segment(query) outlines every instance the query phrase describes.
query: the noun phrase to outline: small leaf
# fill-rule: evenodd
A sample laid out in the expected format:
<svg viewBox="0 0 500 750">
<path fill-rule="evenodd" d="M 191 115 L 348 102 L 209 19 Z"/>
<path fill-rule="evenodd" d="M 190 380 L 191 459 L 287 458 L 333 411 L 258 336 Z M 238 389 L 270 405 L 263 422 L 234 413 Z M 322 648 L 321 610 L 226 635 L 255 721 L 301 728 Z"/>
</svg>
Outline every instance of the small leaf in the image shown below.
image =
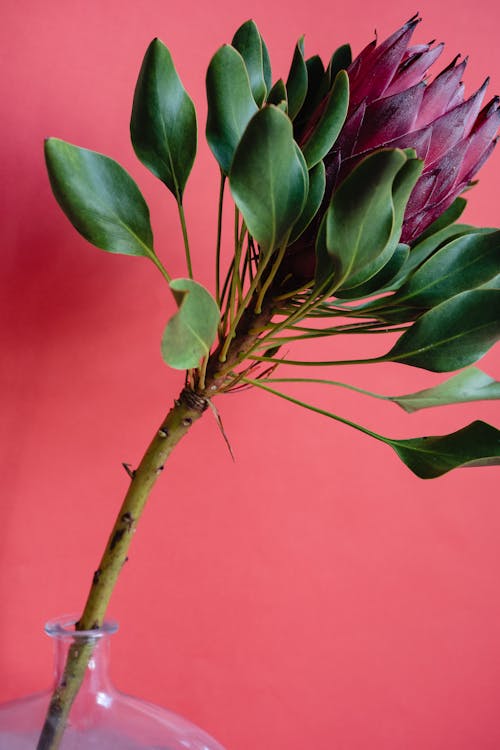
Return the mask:
<svg viewBox="0 0 500 750">
<path fill-rule="evenodd" d="M 362 284 L 351 288 L 343 288 L 336 291 L 335 296 L 341 299 L 359 299 L 377 294 L 381 289 L 393 279 L 400 270 L 410 254 L 410 249 L 408 245 L 402 243 L 397 245 L 392 256 L 384 266 L 372 277 Z"/>
<path fill-rule="evenodd" d="M 268 50 L 264 40 L 261 35 L 262 56 L 263 62 L 263 69 L 264 79 L 266 86 L 267 91 L 270 91 L 272 87 L 272 74 L 270 58 Z"/>
<path fill-rule="evenodd" d="M 298 239 L 310 224 L 320 207 L 324 195 L 326 184 L 325 164 L 321 161 L 309 172 L 309 188 L 306 202 L 302 211 L 298 219 L 294 225 L 289 240 L 290 245 Z"/>
<path fill-rule="evenodd" d="M 172 279 L 170 286 L 178 306 L 178 310 L 168 322 L 163 334 L 161 345 L 162 356 L 167 365 L 176 369 L 188 369 L 197 367 L 202 357 L 208 356 L 211 347 L 216 338 L 218 325 L 220 317 L 219 308 L 210 293 L 200 284 L 190 279 Z"/>
<path fill-rule="evenodd" d="M 330 76 L 330 80 L 333 82 L 340 70 L 347 70 L 352 61 L 352 54 L 350 44 L 343 44 L 333 54 L 330 60 L 327 70 Z"/>
<path fill-rule="evenodd" d="M 253 96 L 245 63 L 241 55 L 231 45 L 225 45 L 216 52 L 208 67 L 206 81 L 208 108 L 206 135 L 209 145 L 224 174 L 228 174 L 236 148 L 250 120 L 258 109 Z"/>
<path fill-rule="evenodd" d="M 256 114 L 248 125 L 235 154 L 229 178 L 232 195 L 245 220 L 248 230 L 265 251 L 270 251 L 279 246 L 285 240 L 305 205 L 308 188 L 306 165 L 294 140 L 291 122 L 283 112 L 274 106 L 267 106 Z"/>
<path fill-rule="evenodd" d="M 494 465 L 500 463 L 500 431 L 485 422 L 476 421 L 461 429 L 448 435 L 399 440 L 384 438 L 384 442 L 391 445 L 403 462 L 418 476 L 425 479 L 438 477 L 458 467 L 470 465 Z"/>
<path fill-rule="evenodd" d="M 482 357 L 500 336 L 500 292 L 495 290 L 471 290 L 457 295 L 433 308 L 420 317 L 398 340 L 389 353 L 378 360 L 400 362 L 432 371 L 443 372 L 456 370 L 473 363 Z"/>
<path fill-rule="evenodd" d="M 154 39 L 150 44 L 144 58 L 135 89 L 130 128 L 133 147 L 138 158 L 153 174 L 161 180 L 180 202 L 196 155 L 197 131 L 196 113 L 193 103 L 183 87 L 175 68 L 169 50 L 159 39 Z"/>
<path fill-rule="evenodd" d="M 442 246 L 448 242 L 461 236 L 472 233 L 488 233 L 496 230 L 489 228 L 480 228 L 470 225 L 455 224 L 444 228 L 419 242 L 412 247 L 408 261 L 402 269 L 400 274 L 390 286 L 394 289 L 402 285 L 414 271 L 419 266 L 428 258 Z"/>
<path fill-rule="evenodd" d="M 347 114 L 349 98 L 349 80 L 346 71 L 340 71 L 336 77 L 335 82 L 326 102 L 322 115 L 308 139 L 302 148 L 306 162 L 310 169 L 326 156 L 334 144 L 344 123 Z"/>
<path fill-rule="evenodd" d="M 45 155 L 51 186 L 57 201 L 72 224 L 83 237 L 96 246 L 109 252 L 153 258 L 153 238 L 147 204 L 133 179 L 117 162 L 99 153 L 85 149 L 55 138 L 48 138 L 45 143 Z"/>
<path fill-rule="evenodd" d="M 478 368 L 470 367 L 436 386 L 407 395 L 389 397 L 389 399 L 403 408 L 406 412 L 411 413 L 421 409 L 466 402 L 500 399 L 500 382 L 496 381 Z"/>
<path fill-rule="evenodd" d="M 257 105 L 261 106 L 266 97 L 267 89 L 264 77 L 262 45 L 262 39 L 254 20 L 249 20 L 239 27 L 234 36 L 231 43 L 234 48 L 239 52 L 243 59 L 249 76 L 251 90 Z"/>
<path fill-rule="evenodd" d="M 471 233 L 458 238 L 446 244 L 423 263 L 392 298 L 393 305 L 403 303 L 426 309 L 434 306 L 460 292 L 476 288 L 494 279 L 499 271 L 500 243 L 500 231 L 485 234 Z"/>
<path fill-rule="evenodd" d="M 315 107 L 320 103 L 322 96 L 321 92 L 323 82 L 325 78 L 325 72 L 322 60 L 318 55 L 314 55 L 306 60 L 307 78 L 307 92 L 298 117 L 296 118 L 296 122 L 300 121 L 300 125 L 304 124 L 311 115 Z"/>
<path fill-rule="evenodd" d="M 293 58 L 286 84 L 288 100 L 288 110 L 290 119 L 293 120 L 300 110 L 304 102 L 307 93 L 308 79 L 307 69 L 303 53 L 303 36 L 296 45 Z"/>
<path fill-rule="evenodd" d="M 278 79 L 271 89 L 268 95 L 267 100 L 268 104 L 273 104 L 279 107 L 284 101 L 288 108 L 287 99 L 287 93 L 285 85 L 283 79 Z"/>
<path fill-rule="evenodd" d="M 349 284 L 349 279 L 368 268 L 372 270 L 374 262 L 381 265 L 370 274 L 374 275 L 387 261 L 392 254 L 394 248 L 389 245 L 394 235 L 395 214 L 392 191 L 394 181 L 398 172 L 407 161 L 406 155 L 400 150 L 381 150 L 364 159 L 345 180 L 334 194 L 325 216 L 326 222 L 326 242 L 327 256 L 319 255 L 317 259 L 317 282 L 320 283 L 335 270 L 337 274 L 337 287 Z M 383 254 L 389 249 L 389 257 Z"/>
</svg>

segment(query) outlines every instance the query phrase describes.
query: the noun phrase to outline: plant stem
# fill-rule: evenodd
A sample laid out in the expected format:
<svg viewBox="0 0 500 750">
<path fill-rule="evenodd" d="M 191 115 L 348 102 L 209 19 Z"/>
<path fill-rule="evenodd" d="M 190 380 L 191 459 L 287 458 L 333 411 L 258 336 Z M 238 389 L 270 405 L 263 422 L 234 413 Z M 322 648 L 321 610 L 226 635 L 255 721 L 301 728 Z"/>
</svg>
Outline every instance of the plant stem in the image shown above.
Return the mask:
<svg viewBox="0 0 500 750">
<path fill-rule="evenodd" d="M 216 291 L 216 301 L 219 306 L 221 302 L 220 291 L 220 262 L 221 248 L 222 226 L 223 203 L 224 199 L 225 176 L 221 169 L 220 184 L 218 206 L 217 229 L 216 254 L 216 271 L 215 275 Z"/>
<path fill-rule="evenodd" d="M 214 351 L 207 363 L 205 385 L 198 381 L 195 390 L 184 388 L 155 435 L 137 469 L 133 473 L 130 485 L 117 517 L 99 566 L 94 573 L 86 605 L 81 617 L 75 628 L 80 631 L 89 631 L 101 628 L 114 587 L 127 556 L 132 537 L 147 500 L 172 450 L 204 412 L 212 397 L 223 390 L 232 369 L 245 358 L 246 354 L 252 347 L 263 325 L 267 324 L 272 316 L 272 307 L 266 304 L 260 315 L 255 315 L 252 310 L 244 310 L 224 362 L 219 361 L 220 347 Z M 60 745 L 70 711 L 84 678 L 88 662 L 93 650 L 92 635 L 84 647 L 76 642 L 70 647 L 63 675 L 53 693 L 38 745 L 36 750 L 57 750 Z"/>
<path fill-rule="evenodd" d="M 126 560 L 132 537 L 149 495 L 163 469 L 165 462 L 175 446 L 189 430 L 192 424 L 200 418 L 208 404 L 208 400 L 185 388 L 156 433 L 133 476 L 98 568 L 94 573 L 88 598 L 82 615 L 76 626 L 76 630 L 94 630 L 101 627 L 110 598 L 120 572 Z M 83 680 L 93 645 L 91 641 L 83 647 L 75 642 L 70 648 L 64 673 L 52 696 L 44 726 L 36 750 L 57 750 L 60 744 L 71 707 Z"/>
<path fill-rule="evenodd" d="M 178 208 L 183 238 L 186 259 L 189 277 L 191 279 L 193 279 L 193 273 L 187 229 L 185 218 L 184 210 L 182 202 L 178 199 Z"/>
</svg>

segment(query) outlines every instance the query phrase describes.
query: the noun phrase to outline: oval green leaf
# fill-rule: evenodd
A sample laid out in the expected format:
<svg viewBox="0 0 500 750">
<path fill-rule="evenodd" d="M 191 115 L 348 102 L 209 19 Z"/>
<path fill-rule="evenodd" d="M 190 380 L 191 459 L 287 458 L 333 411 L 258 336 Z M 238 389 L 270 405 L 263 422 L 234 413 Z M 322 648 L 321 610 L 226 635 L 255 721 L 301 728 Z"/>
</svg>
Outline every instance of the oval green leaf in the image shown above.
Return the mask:
<svg viewBox="0 0 500 750">
<path fill-rule="evenodd" d="M 349 100 L 349 80 L 346 71 L 339 71 L 327 100 L 321 117 L 302 149 L 308 168 L 312 168 L 328 154 L 335 142 L 345 121 L 347 113 Z"/>
<path fill-rule="evenodd" d="M 257 105 L 260 106 L 265 100 L 267 92 L 267 88 L 264 76 L 262 39 L 254 20 L 250 20 L 241 25 L 233 37 L 231 45 L 239 52 L 243 59 L 249 76 L 251 90 Z"/>
<path fill-rule="evenodd" d="M 127 172 L 115 161 L 99 153 L 85 149 L 55 138 L 48 138 L 45 143 L 45 156 L 50 182 L 55 198 L 70 221 L 82 236 L 97 247 L 109 252 L 137 256 L 154 257 L 153 238 L 148 207 L 137 185 Z"/>
<path fill-rule="evenodd" d="M 384 438 L 384 442 L 391 445 L 403 462 L 418 476 L 425 479 L 438 477 L 456 468 L 469 465 L 495 465 L 500 463 L 500 431 L 487 423 L 478 420 L 459 430 L 450 434 L 441 436 L 433 436 L 403 440 Z"/>
<path fill-rule="evenodd" d="M 400 362 L 432 371 L 441 372 L 457 370 L 475 362 L 483 356 L 500 337 L 500 290 L 479 289 L 460 293 L 425 313 L 398 340 L 388 354 L 378 360 Z"/>
<path fill-rule="evenodd" d="M 446 244 L 423 263 L 392 298 L 394 304 L 403 303 L 426 309 L 432 307 L 449 298 L 463 291 L 474 289 L 492 280 L 498 275 L 500 268 L 500 231 L 488 233 L 471 233 L 460 237 Z"/>
<path fill-rule="evenodd" d="M 487 400 L 495 400 L 500 399 L 500 383 L 476 367 L 470 367 L 435 386 L 408 395 L 387 397 L 389 400 L 397 404 L 407 412 L 412 413 L 421 409 L 441 406 L 451 404 Z"/>
<path fill-rule="evenodd" d="M 264 251 L 271 251 L 279 246 L 285 240 L 304 207 L 308 191 L 307 168 L 293 137 L 292 125 L 288 117 L 279 109 L 274 106 L 267 106 L 253 117 L 246 130 L 236 151 L 229 178 L 233 198 L 244 218 L 249 231 Z"/>
<path fill-rule="evenodd" d="M 407 259 L 410 253 L 410 249 L 408 245 L 402 243 L 397 245 L 391 257 L 383 267 L 372 277 L 362 284 L 351 288 L 344 288 L 335 292 L 335 296 L 341 299 L 347 299 L 354 300 L 375 295 L 398 273 Z"/>
<path fill-rule="evenodd" d="M 347 70 L 352 61 L 352 52 L 349 44 L 343 44 L 331 56 L 327 70 L 330 76 L 330 80 L 333 81 L 340 70 Z"/>
<path fill-rule="evenodd" d="M 225 45 L 216 52 L 207 69 L 206 85 L 208 104 L 206 135 L 210 147 L 224 174 L 228 175 L 236 148 L 250 120 L 258 110 L 251 88 L 246 66 L 242 56 L 231 45 Z"/>
<path fill-rule="evenodd" d="M 192 101 L 186 92 L 175 69 L 169 50 L 159 39 L 155 39 L 150 44 L 144 58 L 135 89 L 130 128 L 132 144 L 137 157 L 153 174 L 161 180 L 180 202 L 196 155 L 197 139 L 197 126 L 195 109 Z"/>
<path fill-rule="evenodd" d="M 202 357 L 207 357 L 217 334 L 217 329 L 220 317 L 219 308 L 210 293 L 200 284 L 190 279 L 181 278 L 172 280 L 170 286 L 178 306 L 178 310 L 168 322 L 163 334 L 161 344 L 162 356 L 167 365 L 175 369 L 188 369 L 197 367 Z"/>
<path fill-rule="evenodd" d="M 297 240 L 307 228 L 319 210 L 324 195 L 326 184 L 326 174 L 324 164 L 321 160 L 315 167 L 309 171 L 309 186 L 307 199 L 302 212 L 293 227 L 289 240 L 289 245 Z"/>
<path fill-rule="evenodd" d="M 307 93 L 308 83 L 308 74 L 303 52 L 303 36 L 297 43 L 294 53 L 289 73 L 286 84 L 288 103 L 288 111 L 290 119 L 293 120 L 299 112 L 304 102 Z"/>
</svg>

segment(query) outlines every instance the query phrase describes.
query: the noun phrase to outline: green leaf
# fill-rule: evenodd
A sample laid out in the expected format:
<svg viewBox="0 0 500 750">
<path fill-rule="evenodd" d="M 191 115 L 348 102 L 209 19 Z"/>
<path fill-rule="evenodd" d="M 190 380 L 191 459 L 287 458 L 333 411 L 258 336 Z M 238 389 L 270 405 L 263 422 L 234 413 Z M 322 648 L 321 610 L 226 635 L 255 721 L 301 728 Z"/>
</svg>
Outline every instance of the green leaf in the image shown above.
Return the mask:
<svg viewBox="0 0 500 750">
<path fill-rule="evenodd" d="M 461 236 L 472 233 L 488 233 L 496 230 L 489 228 L 480 228 L 470 225 L 455 224 L 444 228 L 414 245 L 411 250 L 407 263 L 403 267 L 400 274 L 392 281 L 390 286 L 391 290 L 398 289 L 422 263 L 441 247 L 448 242 Z"/>
<path fill-rule="evenodd" d="M 385 265 L 373 276 L 365 282 L 357 286 L 350 288 L 343 288 L 336 291 L 335 296 L 341 299 L 360 299 L 364 297 L 372 296 L 377 293 L 398 273 L 407 259 L 410 253 L 410 249 L 408 245 L 402 243 L 397 245 L 391 257 Z"/>
<path fill-rule="evenodd" d="M 266 252 L 279 246 L 285 240 L 305 205 L 308 190 L 307 171 L 304 161 L 294 140 L 291 122 L 283 112 L 274 106 L 268 106 L 254 116 L 248 126 L 236 151 L 229 177 L 231 191 L 235 202 L 242 214 L 250 233 Z"/>
<path fill-rule="evenodd" d="M 337 275 L 337 286 L 355 284 L 356 274 L 368 270 L 372 276 L 388 261 L 394 249 L 391 245 L 395 230 L 395 210 L 393 200 L 393 184 L 397 174 L 408 159 L 402 150 L 379 150 L 363 160 L 345 180 L 334 194 L 326 214 L 326 242 L 327 256 L 320 254 L 317 259 L 317 283 L 321 282 L 335 271 Z M 365 280 L 358 277 L 357 284 Z"/>
<path fill-rule="evenodd" d="M 470 367 L 436 386 L 407 395 L 388 397 L 388 400 L 393 401 L 409 413 L 422 409 L 458 403 L 500 399 L 500 383 L 476 367 Z"/>
<path fill-rule="evenodd" d="M 399 304 L 403 303 L 426 309 L 432 307 L 449 298 L 463 291 L 474 289 L 492 280 L 498 275 L 500 268 L 500 231 L 485 234 L 473 233 L 462 236 L 446 244 L 423 263 L 392 298 L 392 304 Z"/>
<path fill-rule="evenodd" d="M 483 289 L 492 289 L 499 290 L 500 288 L 500 274 L 499 274 L 492 279 L 484 284 L 482 284 L 480 288 Z"/>
<path fill-rule="evenodd" d="M 286 83 L 288 102 L 288 111 L 290 119 L 293 120 L 300 110 L 304 102 L 307 93 L 308 81 L 308 75 L 303 53 L 303 36 L 297 43 L 295 48 L 290 70 Z"/>
<path fill-rule="evenodd" d="M 269 54 L 268 49 L 262 36 L 261 37 L 262 54 L 263 64 L 263 69 L 264 79 L 266 86 L 267 91 L 270 91 L 272 87 L 272 74 L 270 58 Z"/>
<path fill-rule="evenodd" d="M 379 254 L 374 256 L 371 261 L 357 271 L 351 274 L 341 288 L 347 288 L 357 287 L 370 281 L 378 272 L 384 268 L 391 259 L 396 249 L 401 233 L 406 206 L 411 193 L 423 169 L 423 162 L 415 158 L 413 149 L 405 149 L 407 160 L 395 176 L 392 187 L 393 219 L 392 231 L 385 247 Z"/>
<path fill-rule="evenodd" d="M 163 334 L 161 345 L 162 356 L 167 365 L 176 369 L 188 369 L 197 367 L 202 357 L 207 357 L 217 334 L 217 329 L 220 317 L 219 308 L 210 293 L 200 284 L 190 279 L 172 279 L 170 286 L 178 306 L 178 310 L 168 322 Z"/>
<path fill-rule="evenodd" d="M 312 168 L 328 154 L 336 140 L 345 121 L 347 113 L 349 98 L 349 80 L 346 71 L 340 71 L 336 77 L 335 82 L 326 102 L 320 119 L 302 149 L 308 167 Z"/>
<path fill-rule="evenodd" d="M 477 466 L 496 465 L 500 463 L 500 431 L 486 423 L 477 421 L 456 432 L 442 436 L 434 436 L 401 440 L 393 439 L 379 434 L 340 416 L 309 404 L 269 387 L 259 380 L 254 380 L 243 377 L 242 382 L 250 384 L 281 398 L 304 408 L 349 426 L 371 437 L 392 447 L 404 463 L 418 476 L 425 479 L 438 477 L 453 469 L 463 466 Z"/>
<path fill-rule="evenodd" d="M 388 354 L 378 360 L 400 362 L 432 371 L 441 372 L 456 370 L 473 363 L 485 354 L 500 336 L 500 291 L 482 289 L 463 292 L 443 302 L 420 317 L 398 340 Z"/>
<path fill-rule="evenodd" d="M 306 117 L 310 117 L 314 108 L 320 103 L 322 85 L 325 78 L 325 72 L 323 63 L 321 59 L 318 55 L 314 55 L 306 60 L 307 78 L 307 93 L 300 112 L 300 118 L 301 122 Z"/>
<path fill-rule="evenodd" d="M 241 55 L 231 45 L 225 45 L 216 52 L 208 67 L 206 81 L 208 108 L 206 135 L 210 147 L 224 174 L 228 175 L 236 148 L 250 120 L 258 109 L 253 96 L 245 63 Z"/>
<path fill-rule="evenodd" d="M 403 462 L 418 476 L 425 479 L 438 477 L 455 468 L 470 465 L 494 465 L 500 463 L 500 431 L 485 422 L 475 421 L 467 426 L 448 435 L 417 438 L 405 440 L 383 439 L 387 444 L 391 445 Z"/>
<path fill-rule="evenodd" d="M 333 54 L 331 58 L 327 69 L 330 77 L 331 82 L 335 79 L 340 70 L 347 70 L 352 61 L 352 54 L 350 44 L 343 44 Z"/>
<path fill-rule="evenodd" d="M 309 171 L 309 188 L 306 202 L 302 211 L 298 219 L 294 225 L 289 240 L 290 245 L 299 238 L 309 225 L 319 210 L 324 195 L 326 184 L 325 164 L 321 161 Z"/>
<path fill-rule="evenodd" d="M 268 104 L 273 104 L 277 106 L 281 105 L 284 102 L 288 108 L 287 97 L 287 93 L 285 85 L 283 79 L 278 79 L 271 89 L 268 95 L 267 100 Z"/>
<path fill-rule="evenodd" d="M 457 197 L 448 209 L 442 214 L 423 232 L 418 236 L 417 241 L 419 243 L 425 239 L 435 234 L 445 228 L 455 223 L 461 216 L 466 206 L 467 202 L 463 197 Z"/>
<path fill-rule="evenodd" d="M 245 63 L 249 78 L 251 90 L 257 105 L 261 106 L 266 97 L 267 91 L 264 75 L 262 45 L 262 39 L 254 20 L 249 20 L 239 27 L 234 36 L 231 43 L 234 48 L 240 53 Z"/>
<path fill-rule="evenodd" d="M 294 131 L 297 135 L 298 139 L 303 142 L 314 118 L 314 112 L 331 87 L 329 85 L 329 79 L 328 75 L 325 71 L 323 63 L 320 56 L 316 55 L 305 60 L 307 72 L 307 92 L 301 108 L 294 120 Z"/>
<path fill-rule="evenodd" d="M 101 154 L 71 144 L 55 138 L 48 138 L 45 143 L 45 157 L 52 189 L 58 203 L 77 231 L 94 245 L 109 252 L 154 258 L 153 238 L 147 204 L 133 179 L 117 162 Z"/>
<path fill-rule="evenodd" d="M 196 112 L 192 101 L 186 92 L 175 69 L 169 50 L 158 38 L 149 45 L 142 64 L 135 90 L 130 127 L 132 144 L 137 157 L 153 174 L 161 180 L 180 202 L 196 155 L 197 135 Z"/>
</svg>

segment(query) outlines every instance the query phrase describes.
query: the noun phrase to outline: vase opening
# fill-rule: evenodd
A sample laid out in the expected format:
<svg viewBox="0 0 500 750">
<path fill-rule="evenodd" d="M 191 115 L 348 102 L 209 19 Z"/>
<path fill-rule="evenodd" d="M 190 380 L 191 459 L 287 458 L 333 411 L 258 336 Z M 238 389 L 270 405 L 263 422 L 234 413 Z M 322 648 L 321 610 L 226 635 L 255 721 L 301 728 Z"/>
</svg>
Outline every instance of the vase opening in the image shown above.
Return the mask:
<svg viewBox="0 0 500 750">
<path fill-rule="evenodd" d="M 211 737 L 187 720 L 165 709 L 122 693 L 114 687 L 109 677 L 109 649 L 111 637 L 119 630 L 116 621 L 108 620 L 98 629 L 78 631 L 75 627 L 78 617 L 67 615 L 47 622 L 44 632 L 53 639 L 55 651 L 55 687 L 66 686 L 74 676 L 71 670 L 67 671 L 68 658 L 79 658 L 82 664 L 82 681 L 72 704 L 58 750 L 162 750 L 223 750 L 222 746 Z M 42 727 L 50 724 L 47 713 L 53 694 L 51 690 L 0 706 L 0 750 L 33 750 L 37 748 Z"/>
</svg>

